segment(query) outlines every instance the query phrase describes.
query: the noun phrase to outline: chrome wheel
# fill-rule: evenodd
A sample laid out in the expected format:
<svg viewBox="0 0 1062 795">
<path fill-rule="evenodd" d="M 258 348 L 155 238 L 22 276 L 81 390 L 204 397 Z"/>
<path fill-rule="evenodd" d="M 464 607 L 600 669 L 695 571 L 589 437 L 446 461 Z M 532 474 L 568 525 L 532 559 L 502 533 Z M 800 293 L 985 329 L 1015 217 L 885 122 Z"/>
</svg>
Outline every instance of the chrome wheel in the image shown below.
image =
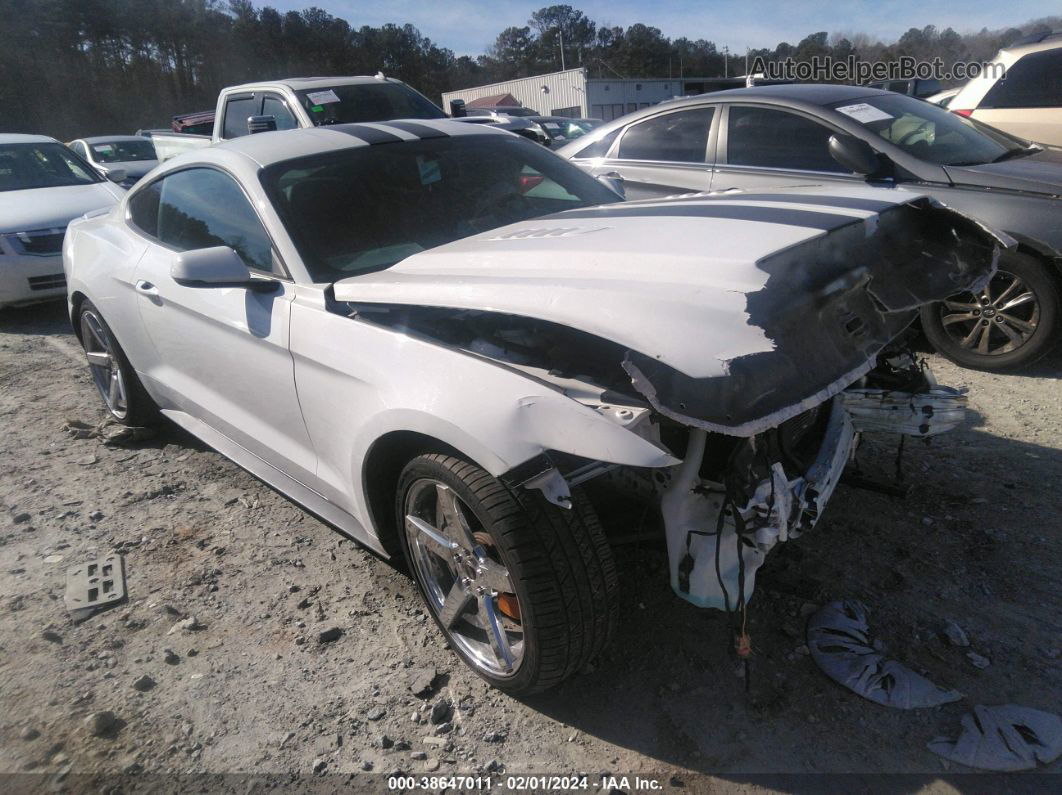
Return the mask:
<svg viewBox="0 0 1062 795">
<path fill-rule="evenodd" d="M 126 385 L 117 356 L 114 344 L 109 333 L 98 316 L 89 309 L 81 314 L 81 338 L 93 380 L 108 409 L 114 417 L 124 421 L 128 413 L 128 401 Z"/>
<path fill-rule="evenodd" d="M 524 639 L 520 607 L 509 572 L 500 560 L 494 543 L 475 515 L 449 486 L 435 479 L 421 478 L 409 487 L 404 504 L 404 528 L 416 574 L 432 610 L 450 638 L 473 664 L 494 677 L 505 678 L 515 675 L 523 659 Z"/>
<path fill-rule="evenodd" d="M 956 295 L 940 304 L 941 323 L 948 336 L 961 347 L 982 355 L 998 355 L 1011 352 L 1022 346 L 1032 337 L 1040 322 L 1040 307 L 1035 295 L 1020 277 L 1005 271 L 999 271 L 979 295 L 968 293 Z"/>
</svg>

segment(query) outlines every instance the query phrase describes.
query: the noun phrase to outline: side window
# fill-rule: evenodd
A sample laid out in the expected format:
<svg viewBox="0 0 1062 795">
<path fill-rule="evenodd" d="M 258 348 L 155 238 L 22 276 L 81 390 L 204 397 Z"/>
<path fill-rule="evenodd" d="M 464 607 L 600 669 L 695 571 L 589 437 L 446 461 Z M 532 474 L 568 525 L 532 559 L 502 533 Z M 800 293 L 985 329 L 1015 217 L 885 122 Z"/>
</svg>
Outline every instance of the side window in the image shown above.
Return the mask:
<svg viewBox="0 0 1062 795">
<path fill-rule="evenodd" d="M 622 159 L 696 163 L 705 163 L 707 143 L 715 108 L 707 107 L 686 110 L 661 115 L 633 125 L 627 129 L 620 142 L 617 157 Z"/>
<path fill-rule="evenodd" d="M 908 94 L 909 85 L 907 81 L 903 80 L 899 81 L 889 81 L 887 90 L 898 93 L 904 94 Z"/>
<path fill-rule="evenodd" d="M 578 152 L 574 157 L 577 158 L 588 158 L 605 157 L 622 128 L 618 128 L 604 136 L 597 141 L 588 145 Z"/>
<path fill-rule="evenodd" d="M 805 170 L 839 173 L 850 173 L 829 155 L 828 142 L 833 130 L 807 118 L 787 111 L 753 107 L 730 106 L 727 130 L 727 162 L 731 165 L 743 165 L 767 168 Z"/>
<path fill-rule="evenodd" d="M 243 136 L 248 134 L 247 125 L 247 119 L 252 116 L 258 115 L 259 101 L 253 94 L 230 96 L 225 103 L 223 134 L 225 140 Z"/>
<path fill-rule="evenodd" d="M 978 106 L 986 109 L 1055 107 L 1062 106 L 1062 48 L 1027 54 L 1021 58 L 1009 68 L 1005 77 L 998 80 L 987 93 Z"/>
<path fill-rule="evenodd" d="M 133 224 L 143 232 L 152 237 L 157 237 L 158 229 L 158 214 L 161 190 L 161 181 L 157 180 L 152 183 L 140 189 L 130 198 L 128 206 L 129 216 Z"/>
<path fill-rule="evenodd" d="M 268 94 L 264 97 L 262 114 L 267 116 L 271 115 L 275 117 L 277 126 L 276 130 L 283 130 L 294 129 L 298 127 L 298 123 L 295 117 L 281 97 L 272 94 Z"/>
<path fill-rule="evenodd" d="M 233 248 L 250 268 L 272 272 L 273 266 L 271 242 L 246 196 L 231 177 L 213 169 L 193 168 L 177 172 L 162 179 L 158 208 L 157 236 L 160 241 L 181 251 L 224 245 Z"/>
</svg>

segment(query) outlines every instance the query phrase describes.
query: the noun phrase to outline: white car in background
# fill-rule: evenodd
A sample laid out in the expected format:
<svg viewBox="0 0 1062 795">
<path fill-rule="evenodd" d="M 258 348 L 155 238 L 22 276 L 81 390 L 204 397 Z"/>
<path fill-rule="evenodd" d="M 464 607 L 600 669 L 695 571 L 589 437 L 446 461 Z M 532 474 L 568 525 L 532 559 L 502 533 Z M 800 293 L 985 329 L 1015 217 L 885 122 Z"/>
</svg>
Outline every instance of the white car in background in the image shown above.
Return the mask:
<svg viewBox="0 0 1062 795">
<path fill-rule="evenodd" d="M 125 192 L 104 179 L 62 144 L 52 138 L 38 135 L 0 134 L 0 308 L 62 297 L 66 294 L 61 252 L 64 235 L 69 221 L 91 211 L 115 205 Z"/>
<path fill-rule="evenodd" d="M 161 413 L 382 556 L 403 555 L 432 615 L 457 654 L 479 675 L 507 692 L 527 693 L 553 686 L 583 668 L 602 649 L 619 618 L 618 581 L 609 543 L 588 496 L 616 490 L 654 505 L 664 521 L 674 592 L 698 606 L 743 610 L 767 551 L 816 524 L 862 431 L 883 429 L 925 437 L 948 430 L 962 420 L 965 396 L 941 386 L 896 343 L 925 304 L 989 280 L 1000 241 L 981 226 L 915 195 L 851 188 L 629 202 L 567 161 L 519 136 L 475 124 L 417 119 L 252 134 L 167 161 L 110 212 L 73 222 L 64 247 L 71 320 L 86 352 L 90 371 L 111 416 L 130 425 L 149 422 Z"/>
<path fill-rule="evenodd" d="M 970 79 L 947 105 L 948 110 L 984 123 L 1025 140 L 1062 147 L 1062 32 L 1029 36 L 1000 51 L 981 75 Z"/>
<path fill-rule="evenodd" d="M 115 136 L 90 137 L 71 141 L 68 145 L 74 152 L 94 166 L 102 175 L 109 178 L 112 173 L 124 171 L 124 178 L 114 180 L 124 187 L 129 188 L 158 164 L 159 160 L 153 143 L 150 138 L 142 136 Z"/>
</svg>

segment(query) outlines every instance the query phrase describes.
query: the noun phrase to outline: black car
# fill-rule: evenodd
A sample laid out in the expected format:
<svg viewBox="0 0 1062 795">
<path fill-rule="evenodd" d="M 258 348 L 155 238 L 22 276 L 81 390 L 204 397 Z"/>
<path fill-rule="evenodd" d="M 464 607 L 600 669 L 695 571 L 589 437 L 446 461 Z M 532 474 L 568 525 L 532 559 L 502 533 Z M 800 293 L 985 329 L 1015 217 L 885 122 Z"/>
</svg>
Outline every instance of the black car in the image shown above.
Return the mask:
<svg viewBox="0 0 1062 795">
<path fill-rule="evenodd" d="M 621 175 L 628 198 L 650 198 L 680 193 L 820 184 L 868 184 L 890 190 L 908 190 L 928 195 L 1014 237 L 1018 246 L 1001 257 L 997 276 L 981 293 L 960 295 L 922 311 L 922 323 L 929 340 L 943 354 L 965 366 L 1002 370 L 1029 364 L 1047 353 L 1058 339 L 1062 269 L 1062 149 L 1041 147 L 909 96 L 862 87 L 829 85 L 780 85 L 723 91 L 655 106 L 617 119 L 556 151 L 596 176 Z"/>
</svg>

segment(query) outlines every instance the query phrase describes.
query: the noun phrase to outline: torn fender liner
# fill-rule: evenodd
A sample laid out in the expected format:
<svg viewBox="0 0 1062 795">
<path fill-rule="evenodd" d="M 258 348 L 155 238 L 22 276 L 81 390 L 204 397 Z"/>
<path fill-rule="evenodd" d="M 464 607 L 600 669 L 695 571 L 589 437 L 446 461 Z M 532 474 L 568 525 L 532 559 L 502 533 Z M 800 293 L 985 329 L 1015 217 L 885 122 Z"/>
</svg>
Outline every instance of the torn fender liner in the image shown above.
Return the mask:
<svg viewBox="0 0 1062 795">
<path fill-rule="evenodd" d="M 962 696 L 959 692 L 941 688 L 897 661 L 886 657 L 879 642 L 871 639 L 867 608 L 859 601 L 835 601 L 826 605 L 810 617 L 807 626 L 807 642 L 812 658 L 828 677 L 856 693 L 879 704 L 904 709 L 930 707 L 959 700 Z"/>
<path fill-rule="evenodd" d="M 913 436 L 927 437 L 947 432 L 961 424 L 964 418 L 967 401 L 965 393 L 950 387 L 934 386 L 927 391 L 915 393 L 866 388 L 850 388 L 841 393 L 843 403 L 858 431 L 874 431 L 896 433 Z"/>
<path fill-rule="evenodd" d="M 1062 754 L 1062 719 L 1058 715 L 1027 707 L 1009 704 L 989 707 L 976 705 L 973 714 L 964 715 L 961 721 L 962 731 L 957 739 L 937 738 L 928 744 L 928 749 L 946 759 L 974 768 L 1003 772 L 1033 769 L 1039 764 L 1048 765 Z"/>
</svg>

